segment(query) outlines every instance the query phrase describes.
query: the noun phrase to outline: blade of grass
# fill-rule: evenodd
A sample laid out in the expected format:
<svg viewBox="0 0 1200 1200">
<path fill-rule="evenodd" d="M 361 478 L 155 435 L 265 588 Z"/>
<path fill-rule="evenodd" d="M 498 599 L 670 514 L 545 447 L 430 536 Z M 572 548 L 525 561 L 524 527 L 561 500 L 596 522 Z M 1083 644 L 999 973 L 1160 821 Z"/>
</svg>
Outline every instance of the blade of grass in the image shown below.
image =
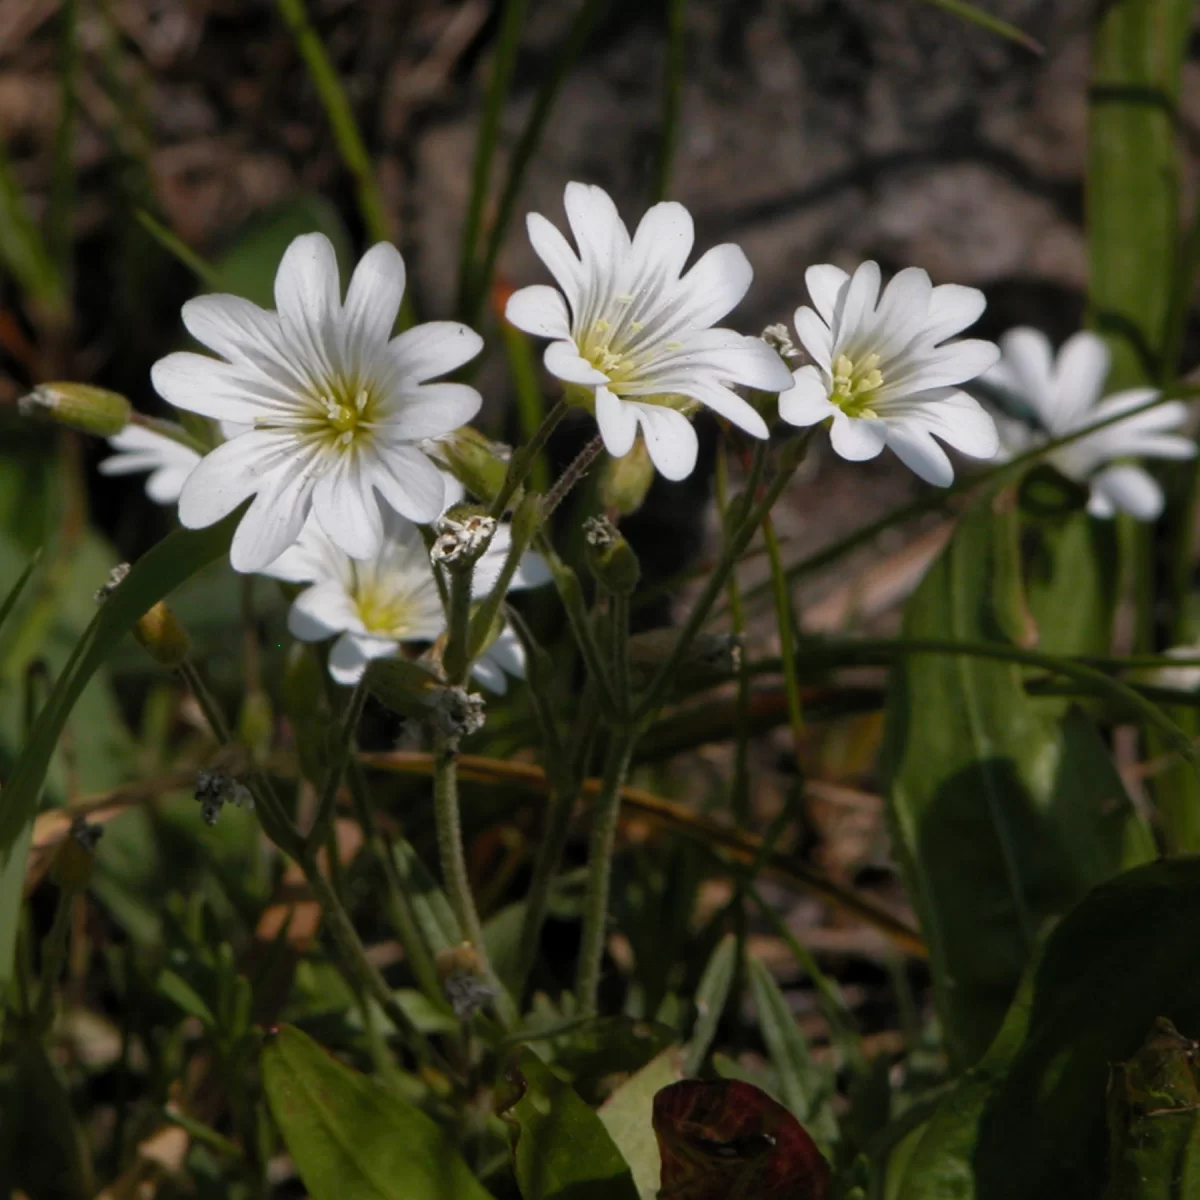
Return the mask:
<svg viewBox="0 0 1200 1200">
<path fill-rule="evenodd" d="M 762 526 L 770 567 L 770 574 L 775 607 L 775 617 L 779 636 L 784 682 L 795 757 L 798 765 L 801 760 L 804 724 L 799 691 L 794 644 L 795 619 L 788 582 L 783 571 L 778 542 L 771 516 L 767 514 L 763 519 Z"/>
<path fill-rule="evenodd" d="M 667 0 L 667 34 L 666 65 L 659 153 L 652 196 L 652 202 L 662 201 L 668 196 L 676 148 L 678 143 L 685 61 L 686 0 Z"/>
<path fill-rule="evenodd" d="M 472 172 L 471 190 L 464 224 L 459 267 L 458 310 L 465 313 L 472 293 L 472 282 L 475 271 L 478 241 L 491 178 L 491 170 L 503 111 L 514 71 L 528 8 L 528 0 L 505 0 L 492 65 L 492 70 L 477 137 Z"/>
<path fill-rule="evenodd" d="M 30 215 L 7 156 L 6 147 L 0 141 L 0 264 L 13 278 L 26 296 L 45 314 L 51 317 L 61 317 L 66 311 L 65 291 L 54 261 L 36 224 Z"/>
<path fill-rule="evenodd" d="M 60 33 L 59 44 L 59 111 L 53 146 L 50 193 L 46 224 L 46 239 L 49 251 L 66 290 L 71 277 L 72 235 L 72 222 L 75 193 L 73 152 L 77 102 L 76 87 L 78 61 L 77 0 L 63 0 L 59 12 Z"/>
<path fill-rule="evenodd" d="M 529 337 L 504 320 L 501 309 L 500 328 L 515 392 L 518 422 L 522 440 L 527 445 L 541 429 L 546 416 L 545 401 L 539 382 L 534 352 Z M 528 485 L 534 492 L 545 494 L 550 484 L 550 469 L 543 449 L 538 452 L 529 474 Z"/>
<path fill-rule="evenodd" d="M 42 552 L 40 548 L 30 559 L 18 578 L 0 602 L 0 629 L 3 629 L 5 622 L 16 605 L 42 557 Z"/>
<path fill-rule="evenodd" d="M 566 77 L 587 42 L 595 25 L 608 7 L 607 0 L 585 0 L 550 71 L 545 75 L 536 97 L 532 111 L 513 153 L 495 217 L 488 233 L 483 261 L 470 293 L 470 302 L 462 309 L 462 319 L 472 325 L 477 324 L 494 275 L 497 259 L 511 222 L 526 170 L 531 162 Z"/>
<path fill-rule="evenodd" d="M 1002 37 L 1021 45 L 1035 54 L 1042 56 L 1045 52 L 1044 47 L 1035 39 L 1020 29 L 962 0 L 926 0 L 924 1 Z"/>
<path fill-rule="evenodd" d="M 136 214 L 137 221 L 154 239 L 159 245 L 193 273 L 210 290 L 216 290 L 218 277 L 216 270 L 169 229 L 145 210 L 139 210 Z"/>
</svg>

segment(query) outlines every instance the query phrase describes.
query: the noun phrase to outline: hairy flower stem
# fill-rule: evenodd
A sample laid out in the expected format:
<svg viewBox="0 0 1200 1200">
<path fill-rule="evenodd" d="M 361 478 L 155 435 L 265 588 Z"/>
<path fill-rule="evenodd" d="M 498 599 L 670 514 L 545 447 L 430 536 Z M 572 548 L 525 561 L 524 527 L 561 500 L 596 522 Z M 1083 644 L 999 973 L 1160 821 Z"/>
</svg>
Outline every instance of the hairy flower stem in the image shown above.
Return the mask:
<svg viewBox="0 0 1200 1200">
<path fill-rule="evenodd" d="M 512 1000 L 498 978 L 488 956 L 481 923 L 471 887 L 464 849 L 458 793 L 456 740 L 439 730 L 435 732 L 433 749 L 434 765 L 433 782 L 435 823 L 444 884 L 463 937 L 475 951 L 484 976 L 496 989 L 497 1014 L 506 1027 L 515 1023 L 518 1015 Z"/>
<path fill-rule="evenodd" d="M 598 435 L 589 441 L 563 472 L 543 500 L 541 515 L 543 520 L 548 519 L 571 491 L 585 475 L 604 448 L 603 439 Z"/>
<path fill-rule="evenodd" d="M 585 901 L 581 950 L 576 981 L 576 995 L 582 1016 L 596 1015 L 598 1008 L 598 993 L 606 934 L 611 878 L 611 865 L 618 823 L 621 791 L 640 729 L 633 726 L 614 728 L 608 750 L 600 789 L 593 806 L 592 833 L 589 848 L 588 881 Z"/>
<path fill-rule="evenodd" d="M 337 797 L 348 760 L 352 757 L 356 729 L 364 707 L 366 696 L 365 681 L 360 681 L 352 692 L 343 717 L 343 721 L 313 825 L 305 841 L 304 850 L 305 854 L 315 854 L 319 848 L 329 840 L 333 831 Z M 331 844 L 330 855 L 336 854 L 336 847 Z"/>
</svg>

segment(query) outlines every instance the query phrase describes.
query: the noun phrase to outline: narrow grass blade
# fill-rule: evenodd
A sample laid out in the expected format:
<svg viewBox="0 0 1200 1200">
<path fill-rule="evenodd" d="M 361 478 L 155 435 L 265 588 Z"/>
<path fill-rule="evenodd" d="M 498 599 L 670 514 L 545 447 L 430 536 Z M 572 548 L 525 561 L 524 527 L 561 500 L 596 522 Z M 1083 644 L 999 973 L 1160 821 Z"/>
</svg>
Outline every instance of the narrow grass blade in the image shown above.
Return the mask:
<svg viewBox="0 0 1200 1200">
<path fill-rule="evenodd" d="M 926 0 L 924 1 L 1002 37 L 1017 43 L 1034 53 L 1040 55 L 1044 54 L 1044 48 L 1038 41 L 1015 26 L 996 17 L 962 0 Z"/>
</svg>

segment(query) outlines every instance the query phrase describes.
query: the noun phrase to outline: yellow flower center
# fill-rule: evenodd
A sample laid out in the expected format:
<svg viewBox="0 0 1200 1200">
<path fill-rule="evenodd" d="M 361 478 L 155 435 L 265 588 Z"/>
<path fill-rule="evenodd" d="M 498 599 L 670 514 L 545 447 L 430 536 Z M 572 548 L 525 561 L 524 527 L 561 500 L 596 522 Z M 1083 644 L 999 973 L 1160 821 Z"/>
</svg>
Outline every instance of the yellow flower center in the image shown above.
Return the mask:
<svg viewBox="0 0 1200 1200">
<path fill-rule="evenodd" d="M 616 324 L 605 318 L 597 318 L 579 345 L 580 355 L 609 378 L 613 390 L 619 393 L 621 385 L 635 378 L 640 365 L 638 355 L 628 349 L 628 342 L 644 329 L 643 323 L 635 320 L 629 321 L 618 315 Z M 632 296 L 619 296 L 616 301 L 623 306 L 633 301 Z M 664 348 L 671 350 L 680 348 L 678 343 L 670 343 Z"/>
<path fill-rule="evenodd" d="M 319 403 L 324 413 L 325 420 L 335 442 L 345 447 L 351 444 L 364 426 L 369 423 L 371 396 L 367 388 L 359 387 L 351 400 L 346 392 L 341 395 L 327 395 L 319 397 Z"/>
<path fill-rule="evenodd" d="M 840 355 L 833 364 L 833 390 L 830 398 L 847 416 L 872 418 L 877 416 L 870 406 L 875 394 L 884 384 L 883 376 L 878 367 L 880 355 L 872 353 L 855 363 L 845 355 Z"/>
<path fill-rule="evenodd" d="M 367 632 L 392 637 L 402 637 L 410 625 L 410 605 L 408 596 L 390 591 L 374 582 L 363 582 L 355 589 L 354 597 L 358 615 Z"/>
</svg>

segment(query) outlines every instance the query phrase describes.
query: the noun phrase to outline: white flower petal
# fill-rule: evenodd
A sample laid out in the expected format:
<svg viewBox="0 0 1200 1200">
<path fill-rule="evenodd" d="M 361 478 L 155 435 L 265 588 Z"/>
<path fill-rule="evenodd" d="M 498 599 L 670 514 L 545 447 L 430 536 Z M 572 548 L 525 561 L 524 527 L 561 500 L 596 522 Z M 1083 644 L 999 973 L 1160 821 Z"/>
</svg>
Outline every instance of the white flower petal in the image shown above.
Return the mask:
<svg viewBox="0 0 1200 1200">
<path fill-rule="evenodd" d="M 354 686 L 361 680 L 370 662 L 370 657 L 387 657 L 381 654 L 369 657 L 365 652 L 366 646 L 361 639 L 350 633 L 345 633 L 336 641 L 331 649 L 328 662 L 331 677 L 342 686 Z M 391 643 L 391 649 L 393 654 L 397 648 L 397 643 Z"/>
<path fill-rule="evenodd" d="M 637 414 L 632 403 L 626 403 L 605 387 L 598 387 L 595 393 L 595 414 L 600 433 L 608 453 L 617 458 L 623 457 L 633 448 L 638 426 Z"/>
<path fill-rule="evenodd" d="M 1152 477 L 1142 468 L 1130 465 L 1114 465 L 1102 471 L 1091 480 L 1091 498 L 1088 511 L 1097 516 L 1110 516 L 1112 509 L 1124 511 L 1141 521 L 1154 521 L 1161 513 L 1164 502 L 1161 490 Z"/>
<path fill-rule="evenodd" d="M 983 292 L 976 288 L 955 284 L 944 284 L 933 287 L 923 336 L 933 345 L 961 332 L 975 323 L 982 315 L 986 307 L 986 299 Z"/>
<path fill-rule="evenodd" d="M 230 563 L 234 570 L 243 573 L 255 573 L 268 566 L 299 538 L 308 514 L 313 481 L 302 465 L 290 466 L 286 469 L 278 471 L 267 480 L 238 524 L 230 548 Z"/>
<path fill-rule="evenodd" d="M 482 397 L 478 391 L 466 384 L 440 382 L 423 384 L 404 393 L 386 427 L 385 436 L 388 442 L 402 441 L 411 442 L 443 436 L 464 425 L 477 414 L 482 404 Z"/>
<path fill-rule="evenodd" d="M 322 581 L 302 592 L 294 601 L 288 616 L 289 631 L 301 641 L 318 642 L 345 631 L 361 631 L 363 626 L 351 598 L 339 583 L 332 581 Z"/>
<path fill-rule="evenodd" d="M 953 482 L 954 470 L 945 452 L 927 431 L 915 425 L 907 424 L 888 424 L 887 444 L 902 462 L 923 480 L 940 487 L 947 487 Z"/>
<path fill-rule="evenodd" d="M 491 662 L 497 665 L 508 675 L 521 679 L 526 678 L 526 659 L 525 650 L 519 638 L 510 626 L 506 625 L 488 649 L 486 656 Z"/>
<path fill-rule="evenodd" d="M 368 349 L 388 342 L 398 316 L 406 284 L 406 271 L 402 256 L 394 246 L 382 241 L 368 250 L 356 267 L 348 287 L 344 306 L 345 354 L 347 365 L 353 369 L 361 363 Z"/>
<path fill-rule="evenodd" d="M 286 466 L 289 444 L 286 437 L 272 431 L 255 431 L 222 444 L 202 459 L 193 470 L 182 490 L 179 500 L 179 519 L 186 528 L 204 528 L 221 520 L 266 484 L 275 472 Z"/>
<path fill-rule="evenodd" d="M 665 201 L 652 206 L 643 216 L 634 234 L 631 251 L 633 259 L 641 264 L 643 279 L 658 284 L 673 282 L 679 278 L 694 245 L 694 225 L 691 215 L 683 205 L 672 201 Z"/>
<path fill-rule="evenodd" d="M 1056 402 L 1054 420 L 1047 423 L 1064 430 L 1075 428 L 1084 423 L 1083 416 L 1100 401 L 1104 383 L 1110 368 L 1110 353 L 1103 339 L 1090 331 L 1081 331 L 1067 340 L 1061 348 L 1052 370 L 1050 387 Z"/>
<path fill-rule="evenodd" d="M 690 421 L 679 411 L 658 405 L 629 402 L 629 407 L 635 410 L 651 460 L 659 472 L 668 480 L 679 481 L 690 475 L 694 469 L 698 455 L 698 437 Z"/>
<path fill-rule="evenodd" d="M 505 309 L 505 318 L 513 325 L 527 333 L 560 341 L 569 341 L 571 336 L 569 315 L 565 301 L 561 293 L 548 285 L 534 285 L 517 290 L 510 296 Z"/>
<path fill-rule="evenodd" d="M 763 417 L 750 403 L 724 386 L 705 379 L 690 381 L 681 379 L 678 386 L 669 390 L 694 398 L 711 410 L 754 437 L 765 439 L 769 437 L 769 430 Z"/>
<path fill-rule="evenodd" d="M 550 271 L 564 294 L 569 305 L 573 311 L 577 309 L 580 301 L 584 271 L 581 263 L 564 236 L 549 220 L 539 214 L 531 213 L 526 218 L 527 229 L 531 244 L 535 252 Z"/>
<path fill-rule="evenodd" d="M 833 356 L 846 353 L 855 358 L 863 335 L 871 331 L 881 280 L 880 267 L 873 261 L 868 261 L 859 265 L 851 277 L 849 283 L 842 293 L 835 311 L 833 325 Z"/>
<path fill-rule="evenodd" d="M 491 661 L 490 650 L 472 664 L 470 673 L 477 682 L 488 690 L 499 695 L 505 695 L 507 691 L 507 678 L 502 668 L 496 663 Z"/>
<path fill-rule="evenodd" d="M 552 580 L 552 573 L 546 560 L 540 553 L 530 551 L 523 555 L 511 582 L 509 590 L 529 589 L 546 585 Z"/>
<path fill-rule="evenodd" d="M 610 271 L 628 251 L 631 245 L 628 231 L 608 193 L 600 187 L 572 181 L 565 186 L 564 204 L 569 224 L 580 252 L 580 256 L 586 270 Z"/>
<path fill-rule="evenodd" d="M 830 434 L 831 445 L 838 455 L 850 461 L 862 461 L 871 459 L 879 455 L 887 441 L 887 426 L 883 420 L 864 418 L 849 418 L 839 409 L 835 409 Z"/>
<path fill-rule="evenodd" d="M 678 286 L 678 314 L 670 328 L 711 326 L 728 314 L 743 299 L 753 280 L 753 269 L 741 248 L 729 243 L 710 248 L 681 279 Z"/>
<path fill-rule="evenodd" d="M 411 521 L 422 524 L 434 521 L 444 509 L 445 475 L 423 454 L 414 448 L 403 446 L 389 448 L 388 454 L 376 457 L 369 466 L 369 478 L 386 502 L 401 515 Z"/>
<path fill-rule="evenodd" d="M 832 369 L 833 336 L 830 329 L 813 309 L 802 305 L 794 314 L 794 324 L 801 343 L 812 359 L 829 373 Z"/>
<path fill-rule="evenodd" d="M 282 327 L 288 337 L 303 347 L 310 363 L 319 364 L 331 374 L 341 369 L 342 364 L 330 334 L 337 326 L 341 311 L 339 269 L 332 242 L 322 233 L 309 233 L 296 238 L 289 245 L 282 258 L 275 279 L 275 301 Z"/>
<path fill-rule="evenodd" d="M 394 338 L 388 345 L 387 356 L 390 364 L 402 380 L 421 383 L 449 374 L 476 357 L 483 348 L 483 339 L 476 332 L 460 322 L 450 321 L 434 321 L 415 326 Z"/>
<path fill-rule="evenodd" d="M 919 268 L 909 267 L 898 272 L 890 281 L 884 290 L 876 313 L 873 340 L 874 351 L 885 359 L 903 351 L 924 329 L 927 323 L 933 287 L 927 272 Z"/>
<path fill-rule="evenodd" d="M 304 368 L 298 366 L 276 313 L 264 310 L 244 298 L 226 294 L 213 294 L 196 297 L 183 304 L 181 314 L 184 325 L 193 338 L 234 365 L 249 369 L 287 388 L 305 379 Z"/>
<path fill-rule="evenodd" d="M 351 558 L 363 560 L 371 558 L 378 554 L 383 538 L 383 525 L 378 503 L 369 480 L 369 472 L 353 460 L 343 460 L 318 480 L 312 494 L 312 511 L 321 528 L 330 541 Z"/>
<path fill-rule="evenodd" d="M 581 357 L 575 344 L 568 341 L 559 341 L 550 343 L 544 353 L 544 362 L 547 370 L 553 375 L 566 382 L 589 386 L 605 385 L 609 382 L 608 377 L 598 370 L 590 363 Z"/>
<path fill-rule="evenodd" d="M 960 391 L 925 393 L 909 404 L 892 406 L 887 411 L 888 431 L 900 426 L 914 428 L 933 434 L 957 450 L 973 458 L 992 459 L 999 450 L 999 434 L 994 419 L 976 399 Z"/>
<path fill-rule="evenodd" d="M 153 472 L 146 481 L 145 490 L 148 497 L 154 502 L 164 506 L 174 504 L 178 499 L 184 485 L 193 467 L 170 466 L 161 468 Z"/>
<path fill-rule="evenodd" d="M 1048 338 L 1039 331 L 1028 327 L 1019 327 L 1009 331 L 999 339 L 1003 365 L 1015 388 L 1028 403 L 1047 428 L 1054 429 L 1057 406 L 1053 391 L 1053 352 Z"/>
<path fill-rule="evenodd" d="M 827 388 L 817 368 L 807 364 L 793 373 L 793 387 L 780 394 L 778 403 L 780 416 L 785 422 L 798 427 L 807 427 L 821 422 L 839 411 L 829 398 Z"/>
<path fill-rule="evenodd" d="M 842 290 L 849 280 L 849 274 L 840 268 L 831 264 L 818 264 L 808 267 L 805 273 L 805 283 L 814 308 L 827 325 L 831 325 Z"/>
<path fill-rule="evenodd" d="M 244 370 L 208 356 L 190 352 L 174 352 L 155 362 L 151 369 L 151 382 L 156 392 L 175 407 L 209 417 L 239 421 L 251 426 L 256 419 L 269 414 L 277 404 L 275 390 L 269 383 L 252 380 Z"/>
<path fill-rule="evenodd" d="M 998 359 L 1000 352 L 994 343 L 976 339 L 962 339 L 934 348 L 907 363 L 899 370 L 886 376 L 875 407 L 880 410 L 895 398 L 902 401 L 917 392 L 945 388 L 968 382 L 984 374 Z"/>
</svg>

